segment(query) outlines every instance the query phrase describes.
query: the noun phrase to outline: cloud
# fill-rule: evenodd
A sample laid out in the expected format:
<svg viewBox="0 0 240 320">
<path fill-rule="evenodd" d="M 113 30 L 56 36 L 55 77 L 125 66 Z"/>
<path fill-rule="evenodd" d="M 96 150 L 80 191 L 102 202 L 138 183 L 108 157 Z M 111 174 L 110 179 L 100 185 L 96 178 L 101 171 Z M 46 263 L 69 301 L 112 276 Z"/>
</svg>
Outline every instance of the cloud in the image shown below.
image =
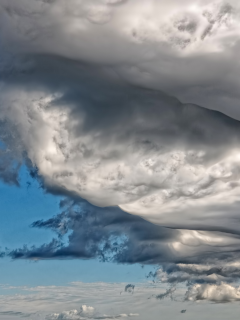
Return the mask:
<svg viewBox="0 0 240 320">
<path fill-rule="evenodd" d="M 18 148 L 15 142 L 14 141 L 14 136 L 12 136 L 10 131 L 8 129 L 8 124 L 4 121 L 0 121 L 0 174 L 0 178 L 3 182 L 11 185 L 15 185 L 19 186 L 18 177 L 18 171 L 22 164 L 22 156 L 19 152 Z M 6 145 L 1 141 L 5 140 L 6 138 L 8 142 L 8 145 Z M 9 147 L 11 144 L 12 148 Z"/>
<path fill-rule="evenodd" d="M 215 263 L 209 263 L 206 259 L 205 263 L 193 264 L 185 264 L 181 263 L 175 264 L 165 264 L 153 274 L 152 272 L 148 277 L 152 277 L 162 283 L 167 283 L 173 285 L 180 283 L 185 283 L 189 286 L 196 284 L 215 284 L 219 285 L 223 282 L 228 283 L 236 283 L 240 276 L 240 266 L 239 261 L 229 262 L 223 260 L 221 265 L 221 260 L 216 260 Z"/>
<path fill-rule="evenodd" d="M 15 316 L 19 318 L 19 317 L 22 318 L 28 318 L 33 315 L 35 314 L 28 313 L 30 314 L 26 313 L 11 311 L 6 311 L 4 312 L 0 312 L 0 315 L 5 316 L 12 316 L 16 317 Z"/>
<path fill-rule="evenodd" d="M 80 307 L 80 311 L 77 310 L 65 311 L 59 314 L 56 313 L 54 314 L 47 315 L 46 318 L 48 320 L 61 320 L 82 319 L 93 318 L 95 313 L 95 311 L 93 307 L 85 305 L 83 305 Z"/>
<path fill-rule="evenodd" d="M 176 99 L 161 92 L 143 88 L 134 80 L 131 85 L 125 83 L 117 70 L 125 65 L 129 68 L 138 46 L 148 46 L 149 39 L 138 44 L 129 40 L 126 35 L 120 37 L 123 16 L 126 11 L 136 6 L 136 1 L 123 2 L 118 5 L 103 1 L 79 2 L 72 0 L 67 5 L 64 1 L 38 2 L 31 4 L 27 0 L 16 1 L 12 0 L 1 4 L 3 30 L 8 27 L 8 37 L 2 35 L 4 57 L 2 67 L 5 71 L 1 89 L 1 121 L 7 123 L 6 129 L 9 135 L 15 137 L 13 141 L 3 135 L 2 139 L 20 163 L 26 157 L 37 167 L 46 187 L 53 192 L 77 195 L 98 206 L 119 206 L 127 212 L 139 215 L 155 223 L 172 228 L 209 231 L 240 232 L 235 221 L 238 209 L 239 177 L 238 157 L 239 129 L 238 122 L 212 111 L 190 104 L 182 104 Z M 175 9 L 180 7 L 174 0 L 170 4 L 155 7 L 173 18 L 165 20 L 174 24 L 166 29 L 181 34 L 197 32 L 197 25 L 202 31 L 204 23 L 213 27 L 206 36 L 197 37 L 200 43 L 213 36 L 210 42 L 215 45 L 228 37 L 230 28 L 236 38 L 238 8 L 235 2 L 230 3 L 201 1 L 195 9 L 186 0 L 180 8 L 184 18 L 175 19 Z M 110 36 L 108 41 L 126 41 L 123 52 L 113 61 L 112 54 L 102 53 L 98 42 L 96 50 L 89 49 L 98 33 L 105 36 L 111 25 L 116 27 L 110 30 L 119 36 Z M 78 36 L 89 39 L 86 45 L 87 55 L 80 49 L 67 32 L 78 24 Z M 152 8 L 144 1 L 133 16 L 126 16 L 129 25 L 147 12 L 150 18 L 153 13 Z M 100 19 L 106 10 L 112 12 L 112 18 L 100 28 L 88 19 L 89 12 Z M 206 243 L 205 234 L 189 232 L 189 237 L 195 238 L 198 243 Z M 15 45 L 14 55 L 10 48 L 12 43 L 24 44 L 22 52 Z M 208 233 L 207 237 L 213 246 L 220 240 Z M 207 58 L 213 49 L 204 43 Z M 201 21 L 196 25 L 190 20 L 197 15 Z M 176 36 L 171 35 L 161 42 L 168 42 Z M 193 53 L 189 52 L 185 58 L 189 60 Z M 218 32 L 228 35 L 216 37 Z M 14 177 L 10 181 L 18 179 L 14 170 Z M 90 51 L 97 56 L 91 58 Z M 71 38 L 72 46 L 67 45 Z M 17 36 L 16 27 L 20 30 Z M 132 54 L 131 45 L 135 48 Z M 9 66 L 11 71 L 6 74 Z"/>
<path fill-rule="evenodd" d="M 74 258 L 110 260 L 121 263 L 177 263 L 173 268 L 160 269 L 161 278 L 168 283 L 188 282 L 192 286 L 218 284 L 224 279 L 228 284 L 238 277 L 238 268 L 229 265 L 239 260 L 239 209 L 240 173 L 239 158 L 240 123 L 224 114 L 229 114 L 239 120 L 239 4 L 235 1 L 181 1 L 171 0 L 165 4 L 154 1 L 92 1 L 61 0 L 57 1 L 3 0 L 0 5 L 0 43 L 1 47 L 0 80 L 0 141 L 0 177 L 4 182 L 18 185 L 18 169 L 24 163 L 36 173 L 46 191 L 74 199 L 60 214 L 47 221 L 38 220 L 32 226 L 53 229 L 58 235 L 51 242 L 38 247 L 25 247 L 10 251 L 10 257 L 34 259 Z M 86 199 L 90 204 L 79 199 Z"/>
<path fill-rule="evenodd" d="M 129 284 L 125 286 L 125 292 L 134 293 L 135 285 Z"/>
<path fill-rule="evenodd" d="M 174 255 L 171 251 L 171 244 L 169 247 L 169 241 L 175 241 L 178 231 L 166 229 L 148 222 L 138 217 L 126 213 L 117 208 L 101 208 L 95 207 L 84 201 L 80 202 L 65 201 L 60 214 L 46 221 L 40 220 L 33 223 L 33 227 L 51 229 L 57 233 L 58 237 L 54 239 L 50 242 L 39 247 L 25 247 L 13 250 L 7 253 L 10 256 L 15 259 L 46 259 L 79 258 L 88 259 L 97 258 L 103 261 L 114 261 L 120 263 L 144 263 L 153 264 L 162 261 L 175 259 Z"/>
<path fill-rule="evenodd" d="M 156 298 L 157 299 L 162 300 L 167 297 L 168 297 L 172 298 L 170 299 L 173 300 L 173 294 L 176 290 L 177 289 L 173 287 L 168 289 L 167 289 L 165 293 L 157 295 Z"/>
<path fill-rule="evenodd" d="M 194 301 L 203 300 L 207 300 L 219 303 L 238 301 L 240 300 L 240 293 L 239 289 L 231 285 L 223 283 L 224 284 L 217 285 L 201 284 L 203 285 L 197 284 L 195 285 L 188 290 L 185 296 L 186 300 Z"/>
<path fill-rule="evenodd" d="M 134 295 L 129 295 L 125 294 L 119 295 L 119 292 L 125 284 L 123 283 L 86 283 L 77 282 L 62 286 L 48 286 L 30 287 L 26 286 L 20 287 L 1 286 L 1 290 L 7 290 L 7 294 L 0 295 L 1 306 L 0 311 L 6 313 L 5 317 L 12 312 L 12 319 L 19 317 L 18 313 L 20 312 L 25 315 L 31 314 L 31 319 L 43 319 L 63 316 L 81 317 L 86 319 L 101 317 L 114 317 L 126 315 L 142 320 L 147 319 L 156 319 L 162 312 L 162 318 L 166 320 L 179 314 L 181 310 L 187 309 L 188 315 L 196 314 L 197 319 L 203 317 L 207 317 L 210 311 L 215 315 L 219 315 L 219 319 L 224 320 L 227 314 L 234 316 L 238 314 L 238 303 L 226 303 L 222 306 L 206 299 L 201 301 L 201 303 L 191 303 L 196 300 L 183 300 L 185 292 L 182 288 L 177 288 L 174 294 L 174 303 L 169 299 L 147 299 L 151 296 L 156 297 L 156 293 L 163 292 L 166 288 L 164 284 L 137 283 Z M 93 311 L 91 316 L 89 312 L 79 315 L 83 311 L 80 306 L 94 306 L 94 312 L 91 308 L 89 311 Z M 83 308 L 86 311 L 89 309 Z M 16 296 L 16 289 L 18 293 Z"/>
<path fill-rule="evenodd" d="M 89 319 L 114 319 L 138 317 L 139 306 L 133 299 L 131 304 L 132 312 L 129 311 L 128 301 L 132 299 L 129 297 L 119 296 L 119 290 L 125 283 L 84 283 L 76 282 L 65 286 L 61 286 L 19 287 L 1 286 L 1 290 L 7 290 L 8 294 L 1 296 L 1 304 L 0 315 L 7 317 L 12 317 L 11 319 L 23 317 L 34 319 L 58 320 Z M 138 299 L 145 301 L 146 292 L 150 290 L 140 283 L 138 295 Z M 12 311 L 7 311 L 6 308 L 12 308 Z M 14 294 L 18 289 L 19 295 Z M 87 302 L 83 305 L 83 300 Z M 95 307 L 90 306 L 91 303 Z M 119 312 L 121 310 L 124 312 Z"/>
<path fill-rule="evenodd" d="M 128 314 L 110 315 L 101 315 L 95 311 L 93 307 L 82 305 L 79 312 L 78 310 L 65 311 L 59 314 L 55 313 L 56 314 L 50 314 L 46 316 L 46 320 L 68 320 L 83 319 L 81 320 L 90 319 L 103 319 L 103 320 L 107 319 L 111 319 L 128 318 L 138 316 L 138 314 L 131 314 L 133 313 Z"/>
<path fill-rule="evenodd" d="M 42 220 L 36 221 L 31 225 L 34 227 L 51 229 L 58 235 L 50 242 L 37 247 L 24 246 L 4 253 L 14 259 L 31 259 L 35 260 L 44 259 L 91 259 L 96 258 L 102 261 L 111 261 L 119 263 L 164 264 L 164 269 L 159 270 L 156 275 L 162 281 L 168 283 L 191 281 L 201 281 L 205 279 L 211 282 L 224 278 L 227 282 L 235 279 L 239 276 L 238 265 L 233 262 L 239 260 L 238 247 L 238 236 L 230 233 L 194 231 L 165 228 L 151 223 L 139 217 L 128 214 L 115 207 L 103 208 L 95 207 L 84 201 L 74 201 L 65 199 L 62 203 L 62 212 L 56 216 L 46 221 Z M 202 273 L 197 271 L 199 264 L 208 264 Z M 217 237 L 217 242 L 206 245 L 206 238 L 209 244 L 209 238 Z M 210 277 L 211 273 L 216 273 L 218 278 Z M 178 264 L 168 267 L 169 262 Z M 196 242 L 201 235 L 203 241 Z M 224 267 L 229 262 L 229 266 Z"/>
<path fill-rule="evenodd" d="M 147 282 L 136 283 L 135 294 L 118 294 L 127 283 L 105 283 L 101 282 L 89 283 L 76 282 L 63 286 L 47 286 L 31 287 L 27 286 L 19 287 L 1 286 L 1 290 L 5 290 L 7 294 L 0 295 L 0 300 L 1 304 L 0 311 L 12 310 L 13 312 L 32 313 L 37 313 L 30 316 L 33 320 L 59 317 L 59 315 L 68 317 L 69 316 L 87 319 L 97 318 L 122 319 L 155 319 L 159 316 L 159 312 L 163 313 L 162 319 L 167 320 L 171 315 L 178 314 L 182 307 L 182 302 L 177 301 L 173 304 L 168 300 L 147 299 L 149 296 L 160 292 L 164 290 L 164 285 L 152 285 Z M 91 306 L 94 310 L 92 314 L 87 312 L 83 316 L 81 306 Z M 16 295 L 16 289 L 19 294 Z"/>
<path fill-rule="evenodd" d="M 66 68 L 69 73 L 69 83 L 73 84 L 73 88 L 46 94 L 46 87 L 40 92 L 34 83 L 28 93 L 11 83 L 3 85 L 1 100 L 1 116 L 9 135 L 2 138 L 6 146 L 20 163 L 27 158 L 29 165 L 38 168 L 38 174 L 45 188 L 52 193 L 66 195 L 72 198 L 83 197 L 98 206 L 110 206 L 103 208 L 76 202 L 76 209 L 72 204 L 61 214 L 47 221 L 34 222 L 34 227 L 47 227 L 53 229 L 61 237 L 39 247 L 25 247 L 11 251 L 10 256 L 15 259 L 54 259 L 79 258 L 86 259 L 97 258 L 103 261 L 114 261 L 120 263 L 135 263 L 152 264 L 169 262 L 202 264 L 207 261 L 213 264 L 217 259 L 224 268 L 226 260 L 238 259 L 239 238 L 238 215 L 239 171 L 238 164 L 239 122 L 219 113 L 188 104 L 182 104 L 176 99 L 161 92 L 129 86 L 115 79 L 110 84 L 109 77 L 102 69 L 94 73 L 91 67 L 81 66 L 82 74 L 71 77 L 76 64 L 66 61 Z M 197 282 L 206 281 L 214 283 L 222 276 L 191 276 L 180 273 L 176 277 L 176 282 Z M 56 71 L 62 64 L 62 60 L 47 58 L 50 75 L 48 80 L 54 90 L 57 83 Z M 74 87 L 74 79 L 81 83 L 81 93 Z M 46 77 L 36 77 L 39 85 L 45 83 Z M 66 243 L 60 238 L 69 231 Z M 113 206 L 117 206 L 136 216 L 132 216 Z M 50 67 L 50 61 L 54 61 L 56 66 Z M 38 67 L 43 63 L 40 58 Z M 139 215 L 150 221 L 142 220 Z"/>
<path fill-rule="evenodd" d="M 59 56 L 69 59 L 111 67 L 124 80 L 134 84 L 140 84 L 146 87 L 164 90 L 186 101 L 205 106 L 211 109 L 217 109 L 239 117 L 238 105 L 239 93 L 239 64 L 237 58 L 239 54 L 239 3 L 235 0 L 202 0 L 194 2 L 187 0 L 182 1 L 172 0 L 167 3 L 159 3 L 153 0 L 143 0 L 140 5 L 137 0 L 127 1 L 115 1 L 93 0 L 89 1 L 65 0 L 57 1 L 3 0 L 0 7 L 1 19 L 1 28 L 0 39 L 4 52 L 3 67 L 11 54 L 15 62 L 18 55 L 30 54 L 34 55 L 39 54 Z M 12 63 L 19 71 L 19 64 Z M 13 71 L 13 67 L 4 69 Z"/>
<path fill-rule="evenodd" d="M 206 300 L 219 303 L 227 303 L 239 300 L 239 288 L 236 288 L 236 283 L 238 283 L 239 277 L 239 262 L 228 263 L 224 260 L 221 266 L 218 261 L 213 265 L 207 263 L 203 264 L 171 264 L 165 265 L 156 271 L 154 274 L 152 273 L 148 276 L 152 277 L 161 283 L 169 283 L 172 287 L 166 291 L 166 293 L 159 295 L 162 299 L 172 294 L 172 290 L 175 292 L 177 284 L 186 284 L 187 288 L 185 295 L 185 301 L 195 301 Z"/>
<path fill-rule="evenodd" d="M 102 82 L 101 86 L 96 78 L 89 84 L 83 82 L 79 96 L 74 90 L 74 97 L 58 94 L 45 96 L 35 92 L 22 92 L 5 89 L 1 98 L 2 111 L 1 117 L 11 123 L 9 130 L 15 138 L 20 154 L 27 154 L 33 164 L 37 166 L 47 188 L 52 191 L 81 196 L 97 206 L 118 206 L 130 213 L 140 215 L 153 222 L 169 227 L 186 229 L 217 230 L 229 232 L 239 232 L 234 220 L 237 216 L 239 184 L 238 147 L 240 123 L 221 114 L 192 105 L 182 104 L 177 100 L 158 92 Z M 92 89 L 95 93 L 94 98 L 91 94 Z M 218 218 L 217 224 L 215 217 L 217 212 Z M 225 133 L 219 136 L 220 131 Z M 228 220 L 225 213 L 228 212 Z"/>
</svg>

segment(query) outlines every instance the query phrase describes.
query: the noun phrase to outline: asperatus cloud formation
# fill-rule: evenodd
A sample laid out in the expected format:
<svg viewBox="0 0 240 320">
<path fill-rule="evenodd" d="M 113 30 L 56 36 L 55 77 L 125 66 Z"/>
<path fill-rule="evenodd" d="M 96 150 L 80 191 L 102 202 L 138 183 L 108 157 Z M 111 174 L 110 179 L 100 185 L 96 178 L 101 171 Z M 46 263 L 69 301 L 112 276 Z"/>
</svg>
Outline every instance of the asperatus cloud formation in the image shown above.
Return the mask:
<svg viewBox="0 0 240 320">
<path fill-rule="evenodd" d="M 240 48 L 240 2 L 236 0 L 167 0 L 0 0 L 0 178 L 5 184 L 18 185 L 22 165 L 37 179 L 46 193 L 61 197 L 61 213 L 49 218 L 39 216 L 32 226 L 53 231 L 59 235 L 51 241 L 31 247 L 20 244 L 1 254 L 16 259 L 99 259 L 126 264 L 138 264 L 158 266 L 149 277 L 171 287 L 160 299 L 173 296 L 176 286 L 186 283 L 183 301 L 207 300 L 217 302 L 240 301 L 240 293 L 237 285 L 240 275 Z M 61 316 L 61 312 L 48 315 L 46 319 L 86 319 L 75 309 Z M 103 319 L 98 314 L 87 318 Z M 123 315 L 130 318 L 130 312 Z M 60 240 L 65 236 L 67 241 Z"/>
</svg>

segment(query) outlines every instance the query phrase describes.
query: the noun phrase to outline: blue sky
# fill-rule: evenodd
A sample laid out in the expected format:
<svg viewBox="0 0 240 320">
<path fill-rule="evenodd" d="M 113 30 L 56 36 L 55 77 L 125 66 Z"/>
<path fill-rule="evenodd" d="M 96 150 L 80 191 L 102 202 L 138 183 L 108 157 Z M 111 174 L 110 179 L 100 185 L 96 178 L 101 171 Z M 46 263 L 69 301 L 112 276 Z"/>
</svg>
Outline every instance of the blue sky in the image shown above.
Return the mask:
<svg viewBox="0 0 240 320">
<path fill-rule="evenodd" d="M 136 265 L 121 265 L 110 263 L 103 263 L 96 260 L 79 260 L 75 259 L 65 260 L 52 260 L 35 262 L 26 260 L 13 260 L 8 258 L 4 258 L 0 260 L 1 275 L 0 273 L 0 283 L 19 286 L 62 285 L 75 281 L 88 282 L 138 282 L 147 280 L 145 276 L 154 268 L 148 266 L 142 267 L 140 264 Z M 1 196 L 0 201 L 1 210 L 0 221 L 1 228 L 0 245 L 2 249 L 6 248 L 11 249 L 20 247 L 26 244 L 30 246 L 35 245 L 37 246 L 50 241 L 56 235 L 49 230 L 37 229 L 33 229 L 30 225 L 35 221 L 41 219 L 48 219 L 59 213 L 59 203 L 61 197 L 52 195 L 45 192 L 39 185 L 37 181 L 31 178 L 25 166 L 22 166 L 19 177 L 20 186 L 10 186 L 1 182 L 0 187 Z"/>
</svg>

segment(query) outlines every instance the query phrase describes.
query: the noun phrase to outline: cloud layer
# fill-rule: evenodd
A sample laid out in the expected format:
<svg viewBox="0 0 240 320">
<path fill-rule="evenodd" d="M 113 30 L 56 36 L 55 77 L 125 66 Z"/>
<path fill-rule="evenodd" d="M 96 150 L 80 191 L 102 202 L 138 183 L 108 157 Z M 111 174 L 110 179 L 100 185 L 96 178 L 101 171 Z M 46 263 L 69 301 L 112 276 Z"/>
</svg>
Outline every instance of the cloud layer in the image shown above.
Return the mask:
<svg viewBox="0 0 240 320">
<path fill-rule="evenodd" d="M 164 302 L 155 298 L 149 299 L 153 294 L 160 293 L 164 290 L 161 286 L 147 283 L 136 284 L 135 293 L 131 294 L 124 292 L 125 283 L 86 283 L 76 282 L 71 283 L 66 286 L 12 287 L 8 286 L 1 286 L 1 290 L 5 290 L 8 294 L 0 296 L 1 307 L 0 308 L 0 315 L 10 319 L 17 319 L 29 316 L 32 320 L 39 319 L 43 320 L 48 319 L 85 319 L 134 319 L 143 320 L 147 317 L 154 320 L 162 309 L 164 311 L 163 319 L 168 319 L 169 316 L 173 316 L 179 313 L 182 307 L 182 303 L 176 302 L 174 306 L 171 306 L 171 300 L 167 299 Z M 19 294 L 15 295 L 16 289 Z M 188 302 L 183 303 L 188 305 Z"/>
<path fill-rule="evenodd" d="M 134 314 L 130 313 L 130 314 L 109 315 L 104 314 L 102 315 L 96 312 L 94 308 L 90 306 L 82 305 L 79 312 L 78 310 L 65 311 L 59 314 L 56 313 L 47 315 L 45 320 L 75 320 L 98 319 L 106 320 L 108 319 L 112 319 L 127 318 L 134 317 L 138 316 L 138 314 Z"/>
<path fill-rule="evenodd" d="M 29 90 L 28 92 L 16 88 L 3 86 L 1 101 L 1 120 L 6 122 L 8 135 L 2 135 L 2 139 L 8 147 L 5 154 L 10 150 L 20 162 L 26 157 L 36 166 L 45 186 L 52 192 L 75 196 L 81 196 L 97 206 L 117 206 L 132 214 L 139 215 L 156 224 L 177 229 L 183 229 L 181 241 L 175 241 L 175 250 L 180 256 L 185 245 L 190 245 L 188 255 L 194 255 L 196 251 L 203 252 L 210 247 L 217 251 L 221 248 L 233 250 L 239 243 L 238 236 L 239 232 L 238 223 L 239 179 L 239 122 L 216 112 L 207 110 L 194 105 L 182 104 L 176 99 L 159 92 L 126 86 L 121 83 L 107 80 L 102 75 L 96 74 L 96 78 L 92 78 L 91 69 L 84 67 L 78 79 L 79 90 L 70 88 L 67 92 L 47 95 L 43 93 Z M 89 82 L 80 78 L 89 76 Z M 57 69 L 53 68 L 53 81 Z"/>
<path fill-rule="evenodd" d="M 189 297 L 205 298 L 209 291 L 212 300 L 224 300 L 222 292 L 228 291 L 229 300 L 235 300 L 239 292 L 229 287 L 233 279 L 238 277 L 238 267 L 235 274 L 229 265 L 239 260 L 240 149 L 239 72 L 239 46 L 240 10 L 238 1 L 180 1 L 172 0 L 165 4 L 154 1 L 93 0 L 89 1 L 63 0 L 56 1 L 2 0 L 0 4 L 0 74 L 0 178 L 7 183 L 18 184 L 18 169 L 24 162 L 47 191 L 74 199 L 65 206 L 62 213 L 47 221 L 38 220 L 33 226 L 50 228 L 57 232 L 60 237 L 39 247 L 17 249 L 8 253 L 14 258 L 46 259 L 51 258 L 98 258 L 125 263 L 177 263 L 173 271 L 162 269 L 169 283 L 190 282 Z M 67 245 L 61 238 L 69 231 Z M 235 116 L 236 121 L 224 114 Z M 86 199 L 91 205 L 78 199 Z M 216 284 L 220 290 L 217 296 Z"/>
<path fill-rule="evenodd" d="M 140 84 L 137 80 L 129 81 L 135 86 L 124 83 L 124 76 L 119 75 L 118 68 L 131 69 L 132 59 L 138 61 L 138 47 L 148 50 L 149 44 L 159 45 L 158 51 L 160 62 L 165 61 L 162 54 L 172 57 L 170 70 L 174 70 L 173 75 L 176 79 L 177 70 L 173 68 L 175 60 L 181 58 L 190 62 L 199 51 L 208 60 L 213 52 L 226 54 L 225 39 L 234 39 L 232 50 L 237 50 L 238 8 L 236 2 L 213 1 L 199 1 L 193 6 L 187 0 L 181 5 L 180 16 L 176 17 L 179 6 L 175 0 L 163 5 L 144 1 L 137 7 L 135 1 L 119 1 L 115 2 L 97 1 L 84 2 L 70 1 L 35 1 L 13 1 L 1 2 L 2 30 L 8 30 L 8 35 L 2 31 L 1 38 L 3 45 L 1 96 L 1 120 L 3 127 L 1 138 L 7 146 L 3 156 L 2 179 L 16 182 L 16 170 L 8 157 L 15 157 L 19 163 L 27 156 L 42 176 L 47 187 L 57 191 L 76 194 L 99 206 L 119 206 L 127 212 L 143 216 L 155 223 L 174 228 L 205 229 L 239 233 L 236 225 L 239 188 L 239 126 L 238 122 L 224 116 L 191 104 L 181 104 L 178 100 L 158 91 L 141 88 L 135 85 L 156 88 L 155 86 Z M 138 29 L 132 32 L 137 41 L 130 40 L 123 29 L 139 23 L 146 14 L 148 20 L 141 24 L 146 29 L 143 37 Z M 103 46 L 101 40 L 110 32 L 108 40 L 112 49 L 115 42 L 123 45 L 117 56 Z M 154 27 L 167 32 L 158 32 L 157 39 L 149 39 Z M 187 51 L 181 46 L 176 48 L 171 42 L 186 43 Z M 202 80 L 206 86 L 210 76 L 207 71 Z M 161 11 L 161 19 L 152 16 L 156 10 Z M 151 57 L 152 66 L 156 67 L 158 62 Z M 162 44 L 169 46 L 165 54 Z M 210 107 L 217 109 L 217 101 Z M 150 17 L 152 22 L 155 26 L 149 26 Z M 169 93 L 176 93 L 171 87 Z M 93 51 L 92 45 L 98 46 Z M 163 39 L 158 38 L 163 33 Z M 162 77 L 161 71 L 157 77 Z M 136 79 L 142 78 L 136 74 Z M 14 32 L 18 27 L 19 33 Z"/>
<path fill-rule="evenodd" d="M 186 0 L 182 1 L 172 0 L 165 4 L 152 0 L 143 0 L 140 5 L 138 0 L 124 1 L 115 1 L 93 0 L 89 1 L 65 0 L 58 1 L 2 0 L 0 9 L 1 19 L 1 31 L 0 36 L 2 55 L 2 68 L 5 74 L 11 72 L 26 70 L 32 63 L 16 63 L 17 54 L 34 54 L 55 55 L 78 61 L 103 65 L 109 68 L 125 81 L 151 88 L 164 90 L 186 101 L 206 106 L 212 109 L 222 110 L 226 113 L 240 117 L 238 109 L 239 89 L 238 79 L 239 75 L 239 3 L 235 0 L 199 0 L 194 1 Z"/>
</svg>

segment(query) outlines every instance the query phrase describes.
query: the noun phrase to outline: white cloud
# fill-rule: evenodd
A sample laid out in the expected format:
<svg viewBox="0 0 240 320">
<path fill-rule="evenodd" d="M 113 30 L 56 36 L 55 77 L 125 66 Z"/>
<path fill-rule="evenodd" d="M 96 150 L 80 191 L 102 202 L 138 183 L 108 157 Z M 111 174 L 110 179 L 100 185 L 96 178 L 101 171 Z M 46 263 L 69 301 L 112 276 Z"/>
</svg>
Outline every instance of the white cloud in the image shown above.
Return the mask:
<svg viewBox="0 0 240 320">
<path fill-rule="evenodd" d="M 58 314 L 59 313 L 50 314 L 46 316 L 46 319 L 53 320 L 68 320 L 92 318 L 94 317 L 95 311 L 93 307 L 85 305 L 83 305 L 80 307 L 80 311 L 76 310 L 66 311 L 64 311 Z"/>
<path fill-rule="evenodd" d="M 91 316 L 100 319 L 122 319 L 126 318 L 143 320 L 148 319 L 156 319 L 160 313 L 163 320 L 176 318 L 183 309 L 187 310 L 189 317 L 195 315 L 197 320 L 203 317 L 208 317 L 209 313 L 221 320 L 226 319 L 226 315 L 230 315 L 232 319 L 237 319 L 239 304 L 233 304 L 215 305 L 210 302 L 224 302 L 235 301 L 239 299 L 239 290 L 229 285 L 223 284 L 219 286 L 198 286 L 188 291 L 186 296 L 187 300 L 183 302 L 184 295 L 186 290 L 178 286 L 174 294 L 174 301 L 168 298 L 161 300 L 155 298 L 160 294 L 165 292 L 166 288 L 164 284 L 156 284 L 147 283 L 136 284 L 136 289 L 134 295 L 130 295 L 126 293 L 122 292 L 126 283 L 82 283 L 78 282 L 63 286 L 19 287 L 1 286 L 1 290 L 6 290 L 7 294 L 1 294 L 0 299 L 1 304 L 0 311 L 0 315 L 7 319 L 17 319 L 20 317 L 28 316 L 32 319 L 66 320 L 81 319 L 92 319 Z M 202 305 L 192 303 L 197 297 L 202 299 Z"/>
<path fill-rule="evenodd" d="M 220 303 L 221 302 L 228 302 L 239 301 L 240 299 L 240 293 L 239 288 L 235 288 L 234 286 L 228 284 L 222 283 L 224 284 L 217 285 L 201 284 L 203 285 L 197 284 L 195 285 L 188 290 L 186 294 L 186 299 L 191 301 L 206 300 L 207 300 Z"/>
<path fill-rule="evenodd" d="M 46 320 L 72 320 L 99 319 L 104 319 L 102 320 L 109 319 L 113 319 L 126 318 L 138 316 L 138 314 L 132 314 L 134 313 L 127 314 L 109 315 L 103 314 L 103 315 L 96 312 L 93 307 L 82 305 L 79 312 L 78 310 L 64 311 L 59 314 L 58 313 L 50 314 L 46 316 Z"/>
<path fill-rule="evenodd" d="M 142 320 L 145 319 L 148 306 L 153 309 L 152 317 L 155 317 L 159 303 L 156 299 L 148 300 L 148 297 L 155 293 L 158 293 L 164 290 L 158 286 L 153 286 L 146 283 L 142 283 L 136 284 L 137 287 L 134 295 L 130 295 L 124 292 L 125 283 L 86 283 L 77 282 L 64 286 L 48 286 L 30 287 L 26 286 L 22 287 L 1 286 L 1 290 L 6 290 L 7 294 L 1 295 L 0 300 L 1 304 L 0 311 L 0 315 L 6 315 L 18 316 L 22 314 L 31 315 L 31 319 L 62 320 L 69 320 L 80 319 L 84 320 L 91 319 L 126 319 L 134 318 Z M 17 289 L 18 294 L 15 293 Z"/>
</svg>

